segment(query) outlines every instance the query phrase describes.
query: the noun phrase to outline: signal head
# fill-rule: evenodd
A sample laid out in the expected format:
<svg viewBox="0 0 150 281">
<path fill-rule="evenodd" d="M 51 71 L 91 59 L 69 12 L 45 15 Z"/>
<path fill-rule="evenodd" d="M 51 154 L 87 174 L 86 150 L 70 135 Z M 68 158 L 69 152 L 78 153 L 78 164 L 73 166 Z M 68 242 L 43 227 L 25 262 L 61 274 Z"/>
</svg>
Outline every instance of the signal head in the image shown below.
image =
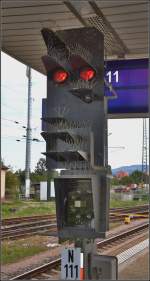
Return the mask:
<svg viewBox="0 0 150 281">
<path fill-rule="evenodd" d="M 95 71 L 91 68 L 89 67 L 87 67 L 85 68 L 80 71 L 80 78 L 86 81 L 89 81 L 93 79 L 95 75 Z"/>
<path fill-rule="evenodd" d="M 53 74 L 53 81 L 60 84 L 60 83 L 64 83 L 67 79 L 68 78 L 68 74 L 65 70 L 61 69 L 56 70 Z"/>
</svg>

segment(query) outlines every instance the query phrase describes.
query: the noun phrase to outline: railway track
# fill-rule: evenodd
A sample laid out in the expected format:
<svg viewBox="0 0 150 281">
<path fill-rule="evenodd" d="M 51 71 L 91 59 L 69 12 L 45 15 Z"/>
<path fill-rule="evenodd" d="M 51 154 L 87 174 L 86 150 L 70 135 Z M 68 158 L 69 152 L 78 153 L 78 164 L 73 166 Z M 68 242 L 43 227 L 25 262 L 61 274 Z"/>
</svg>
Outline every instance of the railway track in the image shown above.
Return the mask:
<svg viewBox="0 0 150 281">
<path fill-rule="evenodd" d="M 60 269 L 61 259 L 59 256 L 58 258 L 43 265 L 38 267 L 19 275 L 12 278 L 9 280 L 22 280 L 29 279 L 33 280 L 46 279 L 56 279 L 57 277 L 59 278 L 60 273 Z M 119 244 L 124 238 L 124 241 L 130 238 L 134 235 L 136 234 L 136 237 L 144 231 L 147 231 L 148 229 L 149 223 L 145 223 L 141 225 L 133 228 L 127 231 L 122 232 L 117 235 L 112 236 L 97 243 L 97 249 L 101 249 L 101 251 L 102 253 L 104 248 L 105 250 L 107 246 L 111 248 L 113 244 L 113 248 L 114 247 L 114 243 Z"/>
<path fill-rule="evenodd" d="M 110 213 L 114 213 L 112 212 L 119 213 L 123 212 L 125 213 L 136 212 L 145 211 L 143 210 L 147 211 L 149 209 L 149 205 L 145 204 L 146 205 L 139 205 L 132 207 L 118 208 L 112 208 L 110 209 Z"/>
<path fill-rule="evenodd" d="M 54 215 L 39 215 L 34 216 L 18 217 L 3 219 L 2 220 L 2 225 L 4 226 L 6 225 L 19 224 L 23 222 L 27 222 L 49 219 L 56 219 L 56 216 Z M 149 205 L 145 204 L 146 205 L 141 205 L 133 207 L 117 208 L 110 208 L 110 214 L 119 213 L 128 213 L 133 212 L 148 211 Z"/>
<path fill-rule="evenodd" d="M 4 219 L 2 221 L 2 225 L 5 226 L 13 225 L 29 222 L 36 222 L 37 220 L 37 223 L 40 219 L 40 221 L 45 220 L 49 220 L 47 219 L 54 220 L 56 219 L 56 216 L 54 215 L 41 215 L 37 216 L 37 215 L 35 216 L 29 216 L 23 217 L 19 217 Z"/>
<path fill-rule="evenodd" d="M 37 234 L 41 235 L 45 234 L 53 236 L 57 236 L 57 230 L 56 219 L 55 215 L 46 215 L 44 216 L 37 216 L 20 218 L 6 219 L 2 221 L 2 232 L 1 239 L 16 239 L 27 236 Z M 148 213 L 148 207 L 149 206 L 145 205 L 143 206 L 139 206 L 131 208 L 124 208 L 111 209 L 110 216 L 110 222 L 117 222 L 122 221 L 126 213 L 131 213 L 131 212 L 144 214 Z"/>
<path fill-rule="evenodd" d="M 19 218 L 15 218 L 11 220 L 12 219 L 6 219 L 2 221 L 2 225 L 1 229 L 2 229 L 1 239 L 15 239 L 35 234 L 42 234 L 46 232 L 46 231 L 51 233 L 51 234 L 55 236 L 57 232 L 56 223 L 56 219 L 55 215 L 47 215 L 43 216 L 38 216 Z"/>
<path fill-rule="evenodd" d="M 19 229 L 17 228 L 13 230 L 8 230 L 2 231 L 2 236 L 1 238 L 2 240 L 7 239 L 15 239 L 24 237 L 29 236 L 36 234 L 41 235 L 45 234 L 53 236 L 57 236 L 57 228 L 56 223 L 47 223 L 47 224 L 35 226 L 31 226 L 23 227 L 23 229 L 21 225 L 21 230 L 19 227 Z"/>
<path fill-rule="evenodd" d="M 134 228 L 127 231 L 125 231 L 122 233 L 120 233 L 117 235 L 112 236 L 108 238 L 97 243 L 97 245 L 98 249 L 102 249 L 101 250 L 105 248 L 105 250 L 108 245 L 110 247 L 111 244 L 118 243 L 116 244 L 120 243 L 120 240 L 123 240 L 123 242 L 128 239 L 132 236 L 135 235 L 139 235 L 139 233 L 143 232 L 143 230 L 147 229 L 149 225 L 148 221 L 147 223 L 145 223 L 139 226 L 135 227 Z"/>
</svg>

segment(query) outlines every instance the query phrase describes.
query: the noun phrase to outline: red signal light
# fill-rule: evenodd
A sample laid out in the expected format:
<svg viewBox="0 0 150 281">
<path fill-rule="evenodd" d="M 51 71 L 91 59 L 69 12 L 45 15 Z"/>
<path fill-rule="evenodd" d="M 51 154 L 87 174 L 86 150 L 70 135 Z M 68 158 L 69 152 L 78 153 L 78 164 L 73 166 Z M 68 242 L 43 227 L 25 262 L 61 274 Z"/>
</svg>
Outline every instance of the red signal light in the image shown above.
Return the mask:
<svg viewBox="0 0 150 281">
<path fill-rule="evenodd" d="M 95 75 L 95 71 L 91 68 L 88 68 L 81 70 L 80 74 L 80 78 L 86 81 L 88 81 L 92 79 Z"/>
<path fill-rule="evenodd" d="M 56 70 L 53 75 L 53 80 L 58 83 L 63 83 L 68 77 L 68 73 L 64 70 L 60 69 L 62 70 Z"/>
</svg>

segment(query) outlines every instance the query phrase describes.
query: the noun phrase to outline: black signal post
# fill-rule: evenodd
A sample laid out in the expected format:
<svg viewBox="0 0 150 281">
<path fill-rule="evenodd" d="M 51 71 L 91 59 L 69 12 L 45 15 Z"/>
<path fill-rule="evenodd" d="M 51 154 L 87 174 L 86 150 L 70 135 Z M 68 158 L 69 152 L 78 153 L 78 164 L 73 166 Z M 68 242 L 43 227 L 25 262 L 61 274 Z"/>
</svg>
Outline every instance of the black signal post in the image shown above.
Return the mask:
<svg viewBox="0 0 150 281">
<path fill-rule="evenodd" d="M 47 98 L 43 100 L 42 125 L 42 135 L 46 142 L 46 152 L 45 152 L 48 170 L 62 169 L 60 175 L 54 178 L 55 193 L 56 199 L 56 212 L 57 218 L 58 234 L 60 241 L 67 239 L 74 240 L 76 246 L 81 247 L 85 254 L 84 267 L 91 269 L 85 270 L 85 279 L 92 278 L 93 275 L 91 265 L 92 258 L 96 250 L 95 249 L 94 238 L 104 238 L 109 225 L 108 221 L 109 215 L 109 180 L 107 168 L 107 134 L 106 105 L 104 97 L 104 39 L 102 34 L 96 28 L 85 28 L 73 29 L 54 32 L 47 29 L 42 29 L 42 33 L 47 49 L 47 54 L 42 57 L 43 62 L 47 73 Z"/>
</svg>

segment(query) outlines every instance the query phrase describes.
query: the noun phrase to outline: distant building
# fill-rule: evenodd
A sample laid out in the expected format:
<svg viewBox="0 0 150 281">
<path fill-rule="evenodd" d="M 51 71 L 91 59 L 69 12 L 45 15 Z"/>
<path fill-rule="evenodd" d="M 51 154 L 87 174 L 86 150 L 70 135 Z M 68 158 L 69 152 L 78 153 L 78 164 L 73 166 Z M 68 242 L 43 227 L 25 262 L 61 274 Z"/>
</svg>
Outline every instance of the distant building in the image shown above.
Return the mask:
<svg viewBox="0 0 150 281">
<path fill-rule="evenodd" d="M 33 182 L 32 184 L 31 182 L 30 191 L 30 198 L 35 198 L 39 199 L 40 197 L 40 183 L 38 182 Z"/>
<path fill-rule="evenodd" d="M 31 184 L 30 195 L 31 198 L 35 198 L 39 199 L 43 201 L 45 201 L 55 198 L 54 182 L 52 181 L 47 183 L 47 181 L 40 181 L 42 182 L 34 183 Z"/>
<path fill-rule="evenodd" d="M 129 201 L 127 200 L 133 200 L 134 196 L 134 193 L 130 191 L 130 192 L 125 191 L 121 190 L 116 191 L 115 193 L 111 193 L 111 195 L 110 193 L 111 199 L 120 200 L 127 201 L 125 200 Z"/>
<path fill-rule="evenodd" d="M 115 193 L 123 193 L 130 192 L 130 187 L 124 186 L 118 186 L 120 187 L 116 187 L 114 190 Z"/>
<path fill-rule="evenodd" d="M 131 190 L 136 190 L 138 188 L 137 184 L 130 184 L 130 186 L 129 186 Z"/>
<path fill-rule="evenodd" d="M 144 184 L 143 187 L 144 189 L 148 194 L 149 190 L 149 184 Z"/>
<path fill-rule="evenodd" d="M 2 164 L 1 171 L 1 200 L 4 200 L 5 198 L 5 183 L 6 173 L 9 168 L 3 165 Z"/>
<path fill-rule="evenodd" d="M 129 176 L 129 174 L 128 173 L 123 171 L 120 171 L 116 173 L 116 178 L 121 179 L 124 177 Z"/>
</svg>

